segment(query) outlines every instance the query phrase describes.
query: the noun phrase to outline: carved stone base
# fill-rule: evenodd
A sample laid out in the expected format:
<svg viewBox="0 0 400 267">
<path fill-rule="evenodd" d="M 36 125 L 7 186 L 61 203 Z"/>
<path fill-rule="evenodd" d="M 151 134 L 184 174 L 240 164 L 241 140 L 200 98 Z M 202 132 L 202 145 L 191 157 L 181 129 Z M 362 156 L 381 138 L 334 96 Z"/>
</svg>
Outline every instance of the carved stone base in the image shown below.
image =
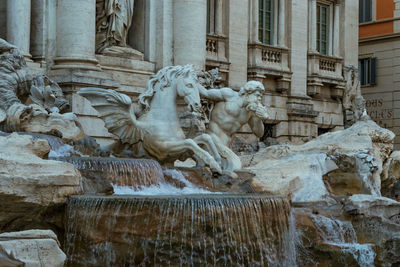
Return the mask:
<svg viewBox="0 0 400 267">
<path fill-rule="evenodd" d="M 144 59 L 144 55 L 141 52 L 129 47 L 112 46 L 105 49 L 100 53 L 106 56 L 120 57 L 138 60 L 142 60 Z"/>
<path fill-rule="evenodd" d="M 155 72 L 155 65 L 151 62 L 125 57 L 113 56 L 109 56 L 97 54 L 96 57 L 100 64 L 102 71 L 108 75 L 110 75 L 113 79 L 118 81 L 121 85 L 118 89 L 118 91 L 128 95 L 134 97 L 138 96 L 144 89 L 148 80 Z"/>
<path fill-rule="evenodd" d="M 102 121 L 97 117 L 98 115 L 89 102 L 76 94 L 81 88 L 88 87 L 98 87 L 108 89 L 117 89 L 120 85 L 119 81 L 114 80 L 111 74 L 99 71 L 93 71 L 74 69 L 59 69 L 51 71 L 51 78 L 59 84 L 71 105 L 71 111 L 76 114 L 84 132 L 87 135 L 95 138 L 100 145 L 107 145 L 114 142 L 113 136 L 109 134 Z"/>
<path fill-rule="evenodd" d="M 287 105 L 288 109 L 287 111 L 288 115 L 288 135 L 290 141 L 296 144 L 301 144 L 310 140 L 318 135 L 318 127 L 315 120 L 319 113 L 315 111 L 312 102 L 308 99 L 304 97 L 292 97 L 288 99 Z"/>
</svg>

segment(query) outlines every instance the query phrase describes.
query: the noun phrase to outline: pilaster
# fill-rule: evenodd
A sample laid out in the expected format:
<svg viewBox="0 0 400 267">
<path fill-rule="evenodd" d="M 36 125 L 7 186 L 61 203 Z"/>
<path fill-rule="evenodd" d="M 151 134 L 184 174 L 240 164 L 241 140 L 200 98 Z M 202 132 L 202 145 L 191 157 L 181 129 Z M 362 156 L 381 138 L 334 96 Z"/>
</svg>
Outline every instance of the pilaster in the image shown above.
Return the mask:
<svg viewBox="0 0 400 267">
<path fill-rule="evenodd" d="M 285 43 L 286 37 L 286 0 L 279 0 L 279 15 L 278 20 L 279 18 L 278 33 L 278 45 L 282 47 L 286 47 L 286 41 Z"/>
<path fill-rule="evenodd" d="M 173 3 L 174 13 L 174 57 L 174 64 L 177 65 L 192 64 L 204 70 L 206 53 L 206 1 L 202 0 L 194 0 L 190 1 L 184 0 L 175 0 Z"/>
</svg>

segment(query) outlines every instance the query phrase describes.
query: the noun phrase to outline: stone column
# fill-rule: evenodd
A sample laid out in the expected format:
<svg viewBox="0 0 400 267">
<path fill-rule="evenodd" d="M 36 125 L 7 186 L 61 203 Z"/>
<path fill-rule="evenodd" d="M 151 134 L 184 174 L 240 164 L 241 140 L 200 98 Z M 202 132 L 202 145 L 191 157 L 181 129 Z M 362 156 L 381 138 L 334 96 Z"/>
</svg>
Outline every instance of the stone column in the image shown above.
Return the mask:
<svg viewBox="0 0 400 267">
<path fill-rule="evenodd" d="M 258 30 L 259 28 L 259 0 L 251 0 L 251 7 L 252 15 L 250 31 L 251 31 L 251 41 L 254 43 L 259 42 Z"/>
<path fill-rule="evenodd" d="M 216 35 L 220 36 L 223 35 L 223 1 L 221 0 L 214 0 L 216 1 L 215 10 L 215 31 Z"/>
<path fill-rule="evenodd" d="M 282 2 L 278 0 L 274 0 L 273 3 L 273 33 L 272 44 L 273 46 L 277 46 L 279 42 L 278 38 L 279 32 L 279 2 Z"/>
<path fill-rule="evenodd" d="M 204 68 L 205 64 L 206 50 L 206 9 L 207 5 L 205 0 L 174 0 L 174 7 L 174 64 L 177 65 L 191 64 L 199 66 L 200 68 Z"/>
<path fill-rule="evenodd" d="M 156 69 L 160 69 L 166 66 L 173 65 L 174 54 L 173 43 L 174 38 L 173 35 L 174 28 L 173 7 L 173 0 L 164 0 L 162 1 L 156 0 L 154 1 L 156 12 L 156 50 L 156 54 L 155 59 L 156 65 Z"/>
<path fill-rule="evenodd" d="M 25 56 L 28 61 L 31 61 L 30 48 L 30 35 L 31 13 L 31 0 L 7 0 L 7 40 L 8 42 L 17 46 L 22 54 Z"/>
<path fill-rule="evenodd" d="M 317 27 L 316 23 L 317 19 L 316 17 L 317 13 L 317 5 L 316 0 L 310 0 L 309 2 L 310 6 L 309 25 L 309 50 L 316 53 L 317 49 L 316 45 Z"/>
<path fill-rule="evenodd" d="M 333 55 L 337 57 L 341 56 L 340 55 L 340 50 L 339 46 L 340 42 L 340 19 L 340 4 L 335 4 L 334 12 L 334 16 L 333 35 Z"/>
<path fill-rule="evenodd" d="M 96 0 L 64 0 L 58 1 L 57 12 L 57 36 L 56 55 L 54 69 L 76 69 L 99 70 L 98 63 L 95 57 L 95 36 Z"/>
<path fill-rule="evenodd" d="M 47 0 L 32 0 L 31 30 L 30 51 L 31 51 L 32 57 L 35 61 L 39 61 L 43 63 L 45 62 L 46 50 L 46 42 L 48 41 L 47 28 L 49 24 L 48 19 L 47 11 L 48 9 Z"/>
<path fill-rule="evenodd" d="M 282 47 L 286 47 L 285 39 L 286 37 L 286 25 L 285 20 L 286 22 L 286 0 L 279 0 L 279 17 L 278 36 L 278 45 Z"/>
</svg>

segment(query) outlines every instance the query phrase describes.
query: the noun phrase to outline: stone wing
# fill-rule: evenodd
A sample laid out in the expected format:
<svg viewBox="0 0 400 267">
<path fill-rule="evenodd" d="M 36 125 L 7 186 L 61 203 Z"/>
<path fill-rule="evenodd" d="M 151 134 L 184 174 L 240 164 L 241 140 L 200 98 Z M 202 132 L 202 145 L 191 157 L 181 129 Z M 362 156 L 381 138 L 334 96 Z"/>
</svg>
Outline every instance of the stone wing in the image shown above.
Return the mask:
<svg viewBox="0 0 400 267">
<path fill-rule="evenodd" d="M 133 110 L 133 105 L 131 100 L 127 95 L 118 93 L 113 90 L 109 90 L 100 88 L 83 88 L 77 93 L 89 100 L 94 108 L 98 111 L 100 117 L 104 122 L 107 129 L 112 133 L 118 136 L 123 143 L 135 144 L 136 143 L 143 140 L 144 135 L 146 134 L 139 121 L 137 121 Z"/>
</svg>

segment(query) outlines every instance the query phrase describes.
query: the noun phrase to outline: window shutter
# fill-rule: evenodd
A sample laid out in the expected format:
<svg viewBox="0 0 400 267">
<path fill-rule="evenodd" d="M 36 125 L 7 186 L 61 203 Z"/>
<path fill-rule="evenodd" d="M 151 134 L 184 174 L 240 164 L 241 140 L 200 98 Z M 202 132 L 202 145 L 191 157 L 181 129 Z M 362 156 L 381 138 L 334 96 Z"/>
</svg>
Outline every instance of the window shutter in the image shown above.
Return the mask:
<svg viewBox="0 0 400 267">
<path fill-rule="evenodd" d="M 359 78 L 361 85 L 365 85 L 365 74 L 364 59 L 360 59 L 359 62 Z"/>
<path fill-rule="evenodd" d="M 370 80 L 371 78 L 370 84 L 372 85 L 376 85 L 377 81 L 377 58 L 370 58 Z"/>
<path fill-rule="evenodd" d="M 359 23 L 362 23 L 363 21 L 363 6 L 364 6 L 363 4 L 364 0 L 359 0 Z"/>
<path fill-rule="evenodd" d="M 365 0 L 365 17 L 364 22 L 372 21 L 372 0 Z"/>
</svg>

